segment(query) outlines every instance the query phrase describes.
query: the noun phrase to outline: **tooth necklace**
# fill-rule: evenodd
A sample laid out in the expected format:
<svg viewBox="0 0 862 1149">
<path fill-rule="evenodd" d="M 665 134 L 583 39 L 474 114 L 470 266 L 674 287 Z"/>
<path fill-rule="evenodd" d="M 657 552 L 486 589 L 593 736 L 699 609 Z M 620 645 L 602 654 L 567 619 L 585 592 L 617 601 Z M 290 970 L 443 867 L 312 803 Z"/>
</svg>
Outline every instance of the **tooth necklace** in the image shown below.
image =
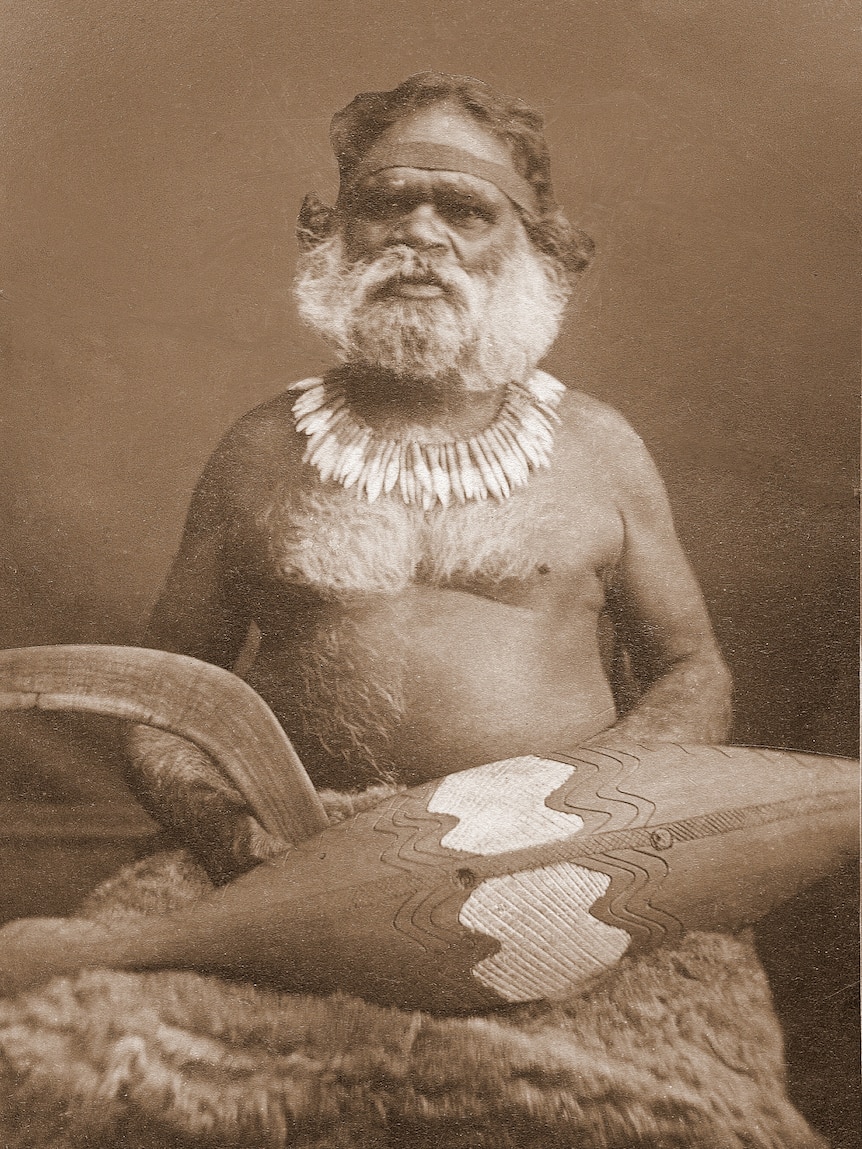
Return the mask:
<svg viewBox="0 0 862 1149">
<path fill-rule="evenodd" d="M 523 384 L 509 383 L 500 411 L 486 428 L 469 439 L 429 443 L 379 436 L 351 410 L 342 384 L 314 378 L 295 383 L 288 390 L 299 393 L 292 407 L 297 430 L 308 437 L 303 461 L 315 467 L 322 481 L 334 481 L 372 503 L 382 494 L 398 493 L 405 504 L 429 509 L 437 503 L 484 501 L 491 497 L 502 503 L 515 488 L 526 485 L 531 472 L 548 466 L 554 443 L 554 425 L 560 421 L 556 408 L 565 389 L 558 380 L 538 370 Z"/>
</svg>

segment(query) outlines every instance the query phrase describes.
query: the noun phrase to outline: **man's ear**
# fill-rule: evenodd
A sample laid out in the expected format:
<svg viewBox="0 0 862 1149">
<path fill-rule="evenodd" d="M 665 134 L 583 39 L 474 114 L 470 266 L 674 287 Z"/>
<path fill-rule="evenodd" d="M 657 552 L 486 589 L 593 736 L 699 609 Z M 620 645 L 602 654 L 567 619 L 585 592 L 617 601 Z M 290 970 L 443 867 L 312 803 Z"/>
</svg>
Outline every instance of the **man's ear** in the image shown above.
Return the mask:
<svg viewBox="0 0 862 1149">
<path fill-rule="evenodd" d="M 326 204 L 314 193 L 309 193 L 304 197 L 297 220 L 296 237 L 301 251 L 309 251 L 332 235 L 336 226 L 336 212 L 334 208 Z"/>
</svg>

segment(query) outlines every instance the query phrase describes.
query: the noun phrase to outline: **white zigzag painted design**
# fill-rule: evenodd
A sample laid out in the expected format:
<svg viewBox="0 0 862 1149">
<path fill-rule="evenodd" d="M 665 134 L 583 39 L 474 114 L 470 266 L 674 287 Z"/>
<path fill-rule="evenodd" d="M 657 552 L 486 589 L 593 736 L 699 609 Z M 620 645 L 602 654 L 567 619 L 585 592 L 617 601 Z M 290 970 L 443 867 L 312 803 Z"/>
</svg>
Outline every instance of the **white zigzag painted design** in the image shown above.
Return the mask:
<svg viewBox="0 0 862 1149">
<path fill-rule="evenodd" d="M 574 863 L 565 862 L 485 880 L 472 892 L 460 910 L 459 920 L 464 927 L 500 940 L 501 950 L 472 969 L 475 977 L 509 1002 L 561 998 L 617 961 L 631 943 L 629 933 L 593 918 L 588 910 L 610 885 L 609 876 Z M 554 810 L 545 805 L 546 798 L 573 774 L 573 766 L 530 755 L 489 764 L 443 778 L 428 805 L 428 811 L 456 816 L 460 822 L 442 838 L 442 844 L 449 848 L 490 855 L 561 840 L 581 830 L 584 822 L 577 814 Z"/>
</svg>

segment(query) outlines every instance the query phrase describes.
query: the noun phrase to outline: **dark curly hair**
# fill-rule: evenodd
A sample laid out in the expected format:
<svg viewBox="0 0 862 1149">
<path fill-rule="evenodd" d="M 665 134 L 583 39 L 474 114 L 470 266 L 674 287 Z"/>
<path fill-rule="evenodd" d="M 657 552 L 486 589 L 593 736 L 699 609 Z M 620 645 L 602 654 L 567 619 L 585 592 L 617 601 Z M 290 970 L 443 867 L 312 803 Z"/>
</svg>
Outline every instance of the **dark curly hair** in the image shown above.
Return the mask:
<svg viewBox="0 0 862 1149">
<path fill-rule="evenodd" d="M 399 119 L 414 111 L 441 102 L 455 102 L 507 147 L 516 170 L 533 187 L 538 207 L 536 214 L 516 207 L 533 246 L 547 255 L 572 280 L 589 265 L 594 248 L 591 238 L 571 226 L 554 198 L 550 172 L 550 160 L 541 114 L 519 99 L 503 96 L 475 78 L 434 72 L 415 73 L 391 91 L 361 93 L 332 118 L 330 138 L 339 166 L 342 188 L 348 185 L 352 171 L 378 138 Z M 330 234 L 337 224 L 336 212 L 309 195 L 302 205 L 297 232 L 301 246 L 309 248 Z"/>
</svg>

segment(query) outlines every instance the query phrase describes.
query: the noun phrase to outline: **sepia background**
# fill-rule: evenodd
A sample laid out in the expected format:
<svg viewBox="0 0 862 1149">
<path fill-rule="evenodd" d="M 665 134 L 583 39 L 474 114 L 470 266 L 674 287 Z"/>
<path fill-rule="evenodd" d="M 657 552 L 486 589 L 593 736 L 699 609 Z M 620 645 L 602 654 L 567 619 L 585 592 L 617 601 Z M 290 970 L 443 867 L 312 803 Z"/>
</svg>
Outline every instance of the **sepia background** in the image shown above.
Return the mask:
<svg viewBox="0 0 862 1149">
<path fill-rule="evenodd" d="M 655 453 L 737 686 L 736 741 L 851 754 L 856 744 L 856 337 L 853 125 L 859 61 L 852 6 L 839 0 L 478 0 L 286 2 L 282 0 L 7 0 L 0 43 L 0 317 L 3 359 L 0 413 L 0 645 L 136 641 L 177 543 L 190 490 L 211 448 L 236 416 L 328 362 L 325 351 L 292 317 L 293 225 L 304 192 L 335 193 L 335 166 L 328 145 L 328 117 L 359 90 L 390 88 L 413 71 L 429 68 L 472 74 L 536 104 L 546 114 L 558 199 L 597 242 L 598 256 L 548 368 L 622 409 Z M 0 851 L 7 875 L 0 914 L 62 908 L 136 847 L 94 839 L 87 854 L 27 844 L 57 802 L 137 817 L 118 776 L 112 731 L 93 722 L 6 716 L 0 724 L 0 801 L 28 813 Z"/>
</svg>

